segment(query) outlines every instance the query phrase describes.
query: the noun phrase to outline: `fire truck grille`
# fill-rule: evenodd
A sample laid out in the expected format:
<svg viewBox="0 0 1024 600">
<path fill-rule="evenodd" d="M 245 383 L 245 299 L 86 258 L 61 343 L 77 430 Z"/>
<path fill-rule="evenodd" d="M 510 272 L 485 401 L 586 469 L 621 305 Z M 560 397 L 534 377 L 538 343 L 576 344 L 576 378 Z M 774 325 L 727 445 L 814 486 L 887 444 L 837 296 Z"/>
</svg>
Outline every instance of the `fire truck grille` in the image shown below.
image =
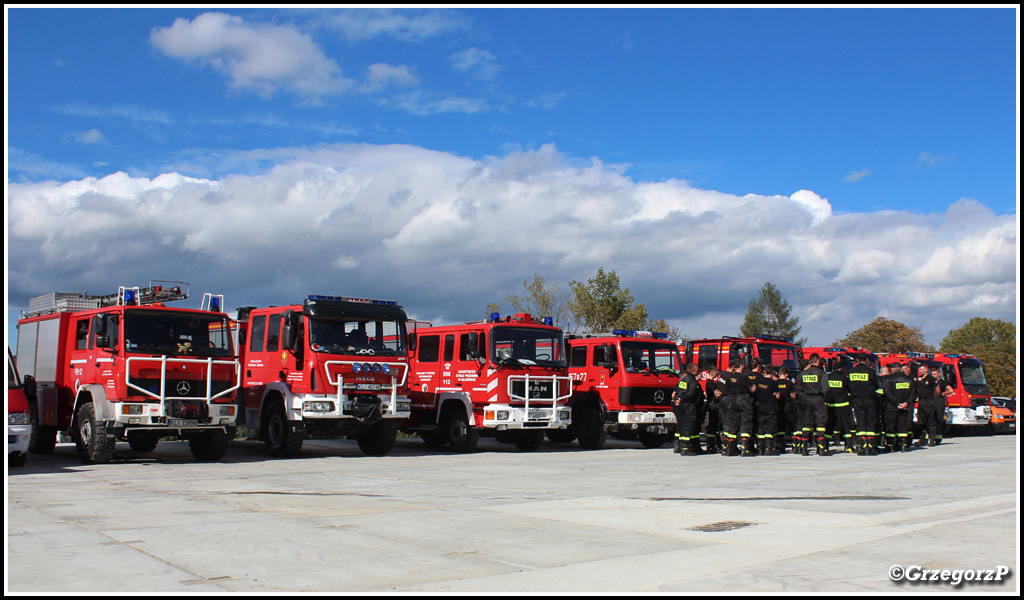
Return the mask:
<svg viewBox="0 0 1024 600">
<path fill-rule="evenodd" d="M 173 400 L 169 400 L 167 410 L 168 417 L 179 419 L 198 420 L 204 420 L 209 417 L 208 410 L 208 406 L 204 401 Z"/>
<path fill-rule="evenodd" d="M 553 391 L 553 383 L 550 381 L 531 381 L 529 391 L 529 400 L 551 400 L 555 395 Z M 512 394 L 517 397 L 513 400 L 519 400 L 525 397 L 525 381 L 512 381 L 511 388 Z"/>
<path fill-rule="evenodd" d="M 623 387 L 619 391 L 619 402 L 623 405 L 635 405 L 656 406 L 664 409 L 670 407 L 670 402 L 672 394 L 672 388 Z"/>
<path fill-rule="evenodd" d="M 165 395 L 170 397 L 187 398 L 206 398 L 206 379 L 198 380 L 173 379 L 169 377 L 166 382 Z M 153 394 L 160 395 L 160 378 L 132 378 L 131 383 L 149 391 Z M 211 389 L 211 395 L 215 395 L 230 388 L 235 382 L 223 380 L 214 380 Z"/>
</svg>

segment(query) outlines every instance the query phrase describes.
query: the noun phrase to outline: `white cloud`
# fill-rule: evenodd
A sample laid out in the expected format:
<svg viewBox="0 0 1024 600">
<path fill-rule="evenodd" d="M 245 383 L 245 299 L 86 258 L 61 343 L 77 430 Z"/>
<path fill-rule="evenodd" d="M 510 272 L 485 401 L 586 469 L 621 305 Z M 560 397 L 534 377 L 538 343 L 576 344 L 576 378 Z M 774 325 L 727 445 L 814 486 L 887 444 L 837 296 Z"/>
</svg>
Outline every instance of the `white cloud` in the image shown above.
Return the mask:
<svg viewBox="0 0 1024 600">
<path fill-rule="evenodd" d="M 170 27 L 158 27 L 151 30 L 150 41 L 154 47 L 168 56 L 198 63 L 212 68 L 230 77 L 231 86 L 269 96 L 282 89 L 307 98 L 316 98 L 345 91 L 354 83 L 342 77 L 340 69 L 334 61 L 326 57 L 314 41 L 294 26 L 246 23 L 241 17 L 214 12 L 201 14 L 191 21 L 178 17 Z"/>
<path fill-rule="evenodd" d="M 833 215 L 826 199 L 804 189 L 787 196 L 735 195 L 695 188 L 680 180 L 637 184 L 624 175 L 622 167 L 567 159 L 552 146 L 477 160 L 416 147 L 349 144 L 253 151 L 222 158 L 226 165 L 273 164 L 261 173 L 199 180 L 169 172 L 150 179 L 116 173 L 106 177 L 8 186 L 9 299 L 12 306 L 24 305 L 28 296 L 66 289 L 104 290 L 155 279 L 189 279 L 194 290 L 226 293 L 230 305 L 283 304 L 312 293 L 341 293 L 398 299 L 412 315 L 454 321 L 480 318 L 487 302 L 500 302 L 538 272 L 551 282 L 586 281 L 601 267 L 613 271 L 655 318 L 664 318 L 694 336 L 736 334 L 750 297 L 768 280 L 776 284 L 793 307 L 811 342 L 827 344 L 881 315 L 921 328 L 933 343 L 974 316 L 1014 319 L 1016 300 L 1016 215 L 998 216 L 975 200 L 958 200 L 944 214 L 922 215 L 893 211 Z"/>
<path fill-rule="evenodd" d="M 88 131 L 71 132 L 71 137 L 77 142 L 85 144 L 96 144 L 105 142 L 102 132 L 95 128 Z"/>
<path fill-rule="evenodd" d="M 462 30 L 468 27 L 467 20 L 458 12 L 447 10 L 431 10 L 422 12 L 405 9 L 400 11 L 389 9 L 347 9 L 339 12 L 335 15 L 322 21 L 325 26 L 340 31 L 349 40 L 355 42 L 385 36 L 411 42 L 418 42 L 427 38 Z"/>
<path fill-rule="evenodd" d="M 412 74 L 408 66 L 394 66 L 384 63 L 376 63 L 368 67 L 367 75 L 363 83 L 357 90 L 364 93 L 376 93 L 391 87 L 409 87 L 419 83 L 419 79 Z"/>
<path fill-rule="evenodd" d="M 862 170 L 848 173 L 843 181 L 852 183 L 859 181 L 864 178 L 870 175 L 871 171 L 867 169 Z"/>
<path fill-rule="evenodd" d="M 476 78 L 485 80 L 492 79 L 501 70 L 501 66 L 497 62 L 496 57 L 488 51 L 474 47 L 456 53 L 451 56 L 452 67 L 459 71 L 470 73 Z"/>
<path fill-rule="evenodd" d="M 479 98 L 461 97 L 421 90 L 415 90 L 410 92 L 402 93 L 389 98 L 383 98 L 377 101 L 381 105 L 422 116 L 443 113 L 456 113 L 473 114 L 488 111 L 489 107 L 487 101 Z"/>
</svg>

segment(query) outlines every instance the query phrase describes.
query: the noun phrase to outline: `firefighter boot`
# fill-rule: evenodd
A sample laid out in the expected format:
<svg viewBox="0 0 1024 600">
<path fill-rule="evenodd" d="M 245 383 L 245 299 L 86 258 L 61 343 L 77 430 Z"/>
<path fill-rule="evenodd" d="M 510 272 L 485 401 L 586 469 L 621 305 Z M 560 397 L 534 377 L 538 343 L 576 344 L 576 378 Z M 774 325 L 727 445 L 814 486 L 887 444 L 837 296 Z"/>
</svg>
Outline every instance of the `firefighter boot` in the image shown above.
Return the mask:
<svg viewBox="0 0 1024 600">
<path fill-rule="evenodd" d="M 800 454 L 803 456 L 809 456 L 809 442 L 808 438 L 800 438 L 799 442 L 800 450 Z"/>
<path fill-rule="evenodd" d="M 677 454 L 681 453 L 681 444 L 682 440 L 677 434 L 674 440 L 673 449 L 673 453 Z"/>
<path fill-rule="evenodd" d="M 780 447 L 784 442 L 773 437 L 771 437 L 766 439 L 767 445 L 767 456 L 778 456 L 782 454 L 782 451 Z"/>
<path fill-rule="evenodd" d="M 869 443 L 866 437 L 860 437 L 857 444 L 856 449 L 856 453 L 860 456 L 864 456 L 868 455 L 869 449 Z"/>
<path fill-rule="evenodd" d="M 680 454 L 683 456 L 694 456 L 700 454 L 694 447 L 694 440 L 680 440 Z"/>
<path fill-rule="evenodd" d="M 819 456 L 831 456 L 831 452 L 829 448 L 829 443 L 828 439 L 824 436 L 819 436 L 817 440 L 817 452 Z"/>
<path fill-rule="evenodd" d="M 757 454 L 754 447 L 754 441 L 748 437 L 742 440 L 742 454 L 740 455 L 747 457 L 752 456 L 756 456 Z"/>
<path fill-rule="evenodd" d="M 846 437 L 844 441 L 844 452 L 848 453 L 852 453 L 856 452 L 855 444 L 851 437 Z"/>
<path fill-rule="evenodd" d="M 728 457 L 738 456 L 737 444 L 736 440 L 730 439 L 727 443 L 725 449 L 724 455 Z"/>
</svg>

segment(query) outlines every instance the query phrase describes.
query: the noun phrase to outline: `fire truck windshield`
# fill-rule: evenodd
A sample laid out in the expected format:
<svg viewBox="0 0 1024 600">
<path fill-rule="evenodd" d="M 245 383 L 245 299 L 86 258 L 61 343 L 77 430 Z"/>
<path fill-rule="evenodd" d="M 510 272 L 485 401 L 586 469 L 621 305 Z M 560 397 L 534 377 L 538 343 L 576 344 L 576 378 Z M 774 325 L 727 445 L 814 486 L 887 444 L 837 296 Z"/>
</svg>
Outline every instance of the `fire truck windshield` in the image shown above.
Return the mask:
<svg viewBox="0 0 1024 600">
<path fill-rule="evenodd" d="M 980 364 L 972 364 L 961 362 L 960 367 L 960 375 L 962 382 L 966 385 L 972 385 L 983 386 L 987 385 L 983 369 Z"/>
<path fill-rule="evenodd" d="M 794 372 L 799 368 L 797 361 L 795 348 L 793 346 L 779 345 L 767 343 L 760 343 L 758 346 L 758 355 L 761 360 L 763 365 L 778 368 L 783 366 Z"/>
<path fill-rule="evenodd" d="M 681 367 L 681 359 L 676 346 L 671 344 L 636 341 L 622 341 L 621 346 L 621 351 L 624 368 L 628 372 L 646 372 L 679 374 Z"/>
<path fill-rule="evenodd" d="M 563 335 L 560 330 L 507 326 L 499 326 L 492 329 L 491 342 L 491 358 L 497 365 L 564 367 L 566 363 L 564 354 Z"/>
<path fill-rule="evenodd" d="M 147 310 L 126 310 L 124 314 L 124 347 L 126 352 L 164 355 L 171 356 L 226 357 L 232 356 L 231 335 L 228 321 L 225 316 L 211 313 L 193 313 Z"/>
<path fill-rule="evenodd" d="M 404 356 L 406 352 L 405 347 L 405 329 L 404 322 L 348 318 L 344 319 L 315 317 L 309 317 L 309 347 L 313 352 L 336 354 L 353 354 L 383 356 Z"/>
</svg>

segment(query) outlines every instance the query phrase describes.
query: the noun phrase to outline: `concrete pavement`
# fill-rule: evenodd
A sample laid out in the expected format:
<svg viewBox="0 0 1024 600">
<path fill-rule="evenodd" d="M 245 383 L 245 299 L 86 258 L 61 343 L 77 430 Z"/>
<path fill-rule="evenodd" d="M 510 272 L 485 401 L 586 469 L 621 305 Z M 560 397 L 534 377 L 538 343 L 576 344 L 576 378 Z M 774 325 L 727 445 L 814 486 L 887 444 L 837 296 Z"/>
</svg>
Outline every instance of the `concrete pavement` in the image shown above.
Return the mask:
<svg viewBox="0 0 1024 600">
<path fill-rule="evenodd" d="M 417 439 L 402 439 L 387 457 L 363 457 L 354 441 L 307 441 L 299 459 L 270 459 L 259 442 L 233 442 L 221 463 L 195 463 L 184 442 L 162 442 L 154 453 L 135 455 L 122 443 L 113 464 L 88 466 L 80 464 L 71 445 L 60 444 L 51 456 L 31 455 L 27 466 L 10 470 L 7 479 L 7 592 L 118 592 L 203 593 L 245 592 L 642 593 L 750 592 L 1019 593 L 1017 436 L 951 438 L 939 447 L 883 456 L 679 457 L 670 448 L 644 449 L 636 442 L 613 440 L 600 452 L 547 443 L 535 453 L 521 453 L 512 446 L 482 439 L 480 452 L 461 455 L 430 449 Z M 888 574 L 893 565 L 931 570 L 1011 568 L 1004 581 L 953 585 L 941 582 L 895 583 Z"/>
</svg>

